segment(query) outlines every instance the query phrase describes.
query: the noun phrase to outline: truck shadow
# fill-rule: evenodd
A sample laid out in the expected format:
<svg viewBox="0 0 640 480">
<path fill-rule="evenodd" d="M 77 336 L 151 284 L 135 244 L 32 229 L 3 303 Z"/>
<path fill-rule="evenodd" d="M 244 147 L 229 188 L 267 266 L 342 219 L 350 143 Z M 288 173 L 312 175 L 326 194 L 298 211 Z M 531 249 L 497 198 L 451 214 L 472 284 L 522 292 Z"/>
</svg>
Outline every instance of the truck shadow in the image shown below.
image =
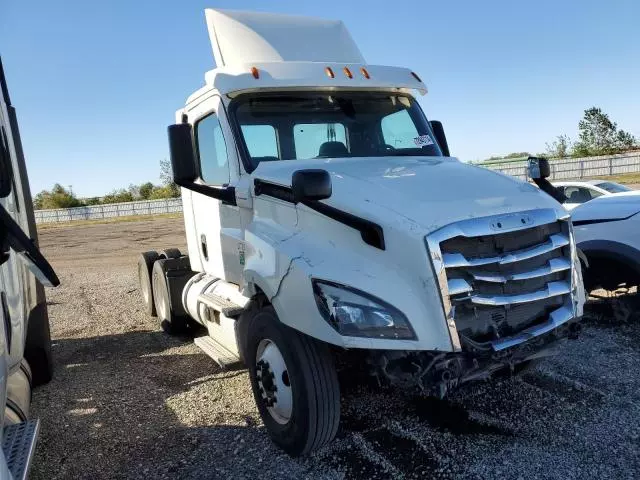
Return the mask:
<svg viewBox="0 0 640 480">
<path fill-rule="evenodd" d="M 271 444 L 255 408 L 246 370 L 224 371 L 193 345 L 190 338 L 174 338 L 157 331 L 135 331 L 89 338 L 67 338 L 55 340 L 53 347 L 56 363 L 54 381 L 34 391 L 32 416 L 41 418 L 41 434 L 32 470 L 32 479 L 89 478 L 93 479 L 130 478 L 386 478 L 455 477 L 455 472 L 446 469 L 455 464 L 463 471 L 465 466 L 456 461 L 457 453 L 448 447 L 453 444 L 466 451 L 479 449 L 482 442 L 494 443 L 497 449 L 534 440 L 532 424 L 549 419 L 563 418 L 572 424 L 575 408 L 599 409 L 602 399 L 597 394 L 575 389 L 564 379 L 536 371 L 459 391 L 446 401 L 400 392 L 382 392 L 369 387 L 343 388 L 341 431 L 333 444 L 304 459 L 292 459 Z"/>
<path fill-rule="evenodd" d="M 461 408 L 447 409 L 447 402 L 434 400 L 440 409 L 411 395 L 382 393 L 365 388 L 345 392 L 342 426 L 335 444 L 305 459 L 292 459 L 273 446 L 262 426 L 253 401 L 246 369 L 224 371 L 193 345 L 190 338 L 177 338 L 155 331 L 134 331 L 126 333 L 87 338 L 67 338 L 55 340 L 53 346 L 56 363 L 54 381 L 35 390 L 32 415 L 41 419 L 41 434 L 32 471 L 32 479 L 75 478 L 306 478 L 325 477 L 360 478 L 362 473 L 382 472 L 381 466 L 356 445 L 361 438 L 375 448 L 378 453 L 395 459 L 405 475 L 433 472 L 439 463 L 414 441 L 402 437 L 389 424 L 408 415 L 429 423 L 440 420 L 439 428 L 451 431 L 453 424 L 442 423 L 442 418 L 456 418 L 456 428 L 476 432 L 467 416 L 460 416 Z M 391 399 L 397 406 L 378 409 L 378 414 L 368 415 L 359 407 L 370 400 L 383 403 Z"/>
<path fill-rule="evenodd" d="M 190 470 L 188 459 L 208 443 L 216 449 L 217 465 L 203 470 L 212 472 L 210 478 L 220 477 L 226 463 L 220 459 L 233 457 L 233 453 L 242 443 L 277 453 L 261 430 L 257 413 L 253 406 L 245 370 L 223 371 L 209 358 L 192 345 L 191 339 L 170 337 L 160 332 L 150 331 L 135 331 L 126 333 L 89 338 L 67 338 L 54 341 L 55 370 L 52 382 L 35 390 L 32 407 L 32 416 L 41 418 L 41 433 L 32 471 L 32 478 L 163 478 L 175 478 L 177 471 Z M 239 402 L 231 388 L 244 388 Z M 189 478 L 188 472 L 180 478 Z"/>
</svg>

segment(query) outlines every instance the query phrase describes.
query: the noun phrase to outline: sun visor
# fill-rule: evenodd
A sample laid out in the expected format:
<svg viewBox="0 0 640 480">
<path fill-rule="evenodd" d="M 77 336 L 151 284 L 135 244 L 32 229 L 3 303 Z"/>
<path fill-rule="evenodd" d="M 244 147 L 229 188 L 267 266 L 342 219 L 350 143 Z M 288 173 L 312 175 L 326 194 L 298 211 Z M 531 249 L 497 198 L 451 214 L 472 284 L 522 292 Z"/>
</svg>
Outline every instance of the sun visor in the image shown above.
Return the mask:
<svg viewBox="0 0 640 480">
<path fill-rule="evenodd" d="M 254 63 L 287 62 L 303 61 L 308 62 L 329 62 L 359 64 L 366 63 L 362 55 L 347 29 L 341 21 L 319 19 L 300 16 L 211 9 L 206 9 L 205 14 L 214 56 L 217 67 L 246 65 Z"/>
</svg>

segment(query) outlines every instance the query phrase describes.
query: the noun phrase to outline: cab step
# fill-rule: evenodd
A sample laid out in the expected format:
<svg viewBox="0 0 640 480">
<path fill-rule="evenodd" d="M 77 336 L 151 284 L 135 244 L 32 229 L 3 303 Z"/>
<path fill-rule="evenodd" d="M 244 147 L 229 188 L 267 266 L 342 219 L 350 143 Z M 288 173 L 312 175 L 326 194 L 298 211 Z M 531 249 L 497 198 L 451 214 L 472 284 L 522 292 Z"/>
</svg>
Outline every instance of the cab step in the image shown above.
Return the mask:
<svg viewBox="0 0 640 480">
<path fill-rule="evenodd" d="M 219 312 L 229 318 L 237 318 L 244 311 L 244 307 L 235 303 L 228 299 L 213 293 L 201 293 L 198 297 L 198 301 Z"/>
<path fill-rule="evenodd" d="M 35 419 L 3 427 L 3 437 L 2 446 L 8 469 L 11 472 L 13 480 L 23 480 L 27 478 L 30 465 L 34 452 L 39 430 L 39 420 Z"/>
<path fill-rule="evenodd" d="M 221 344 L 209 336 L 207 335 L 194 338 L 194 343 L 206 354 L 210 357 L 223 369 L 227 369 L 240 362 L 240 358 Z"/>
</svg>

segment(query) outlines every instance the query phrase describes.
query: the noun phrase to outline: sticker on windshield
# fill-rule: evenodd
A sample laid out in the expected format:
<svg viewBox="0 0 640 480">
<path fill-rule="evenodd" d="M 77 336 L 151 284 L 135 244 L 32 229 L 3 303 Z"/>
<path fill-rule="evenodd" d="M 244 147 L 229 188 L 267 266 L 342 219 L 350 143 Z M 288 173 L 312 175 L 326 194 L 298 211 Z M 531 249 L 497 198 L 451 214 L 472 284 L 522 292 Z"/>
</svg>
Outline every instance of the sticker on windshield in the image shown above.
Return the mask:
<svg viewBox="0 0 640 480">
<path fill-rule="evenodd" d="M 426 134 L 414 138 L 414 141 L 417 147 L 422 147 L 427 146 L 435 144 L 434 143 L 430 136 Z"/>
</svg>

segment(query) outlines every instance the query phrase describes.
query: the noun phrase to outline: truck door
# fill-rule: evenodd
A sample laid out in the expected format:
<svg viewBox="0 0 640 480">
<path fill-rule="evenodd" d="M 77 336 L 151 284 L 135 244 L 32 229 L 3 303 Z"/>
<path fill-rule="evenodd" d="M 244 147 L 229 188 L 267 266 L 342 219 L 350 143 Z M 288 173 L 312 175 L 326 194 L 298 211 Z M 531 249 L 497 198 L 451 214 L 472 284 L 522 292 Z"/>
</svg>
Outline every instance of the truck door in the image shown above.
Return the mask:
<svg viewBox="0 0 640 480">
<path fill-rule="evenodd" d="M 193 214 L 192 227 L 195 231 L 198 252 L 189 251 L 190 255 L 198 254 L 205 273 L 239 285 L 242 274 L 241 256 L 239 246 L 242 242 L 242 234 L 239 207 L 226 204 L 219 200 L 192 191 L 190 202 Z M 189 117 L 198 119 L 194 121 L 194 133 L 197 155 L 199 160 L 202 180 L 209 185 L 218 187 L 236 184 L 239 178 L 239 164 L 235 144 L 219 97 L 215 95 L 188 112 Z"/>
</svg>

